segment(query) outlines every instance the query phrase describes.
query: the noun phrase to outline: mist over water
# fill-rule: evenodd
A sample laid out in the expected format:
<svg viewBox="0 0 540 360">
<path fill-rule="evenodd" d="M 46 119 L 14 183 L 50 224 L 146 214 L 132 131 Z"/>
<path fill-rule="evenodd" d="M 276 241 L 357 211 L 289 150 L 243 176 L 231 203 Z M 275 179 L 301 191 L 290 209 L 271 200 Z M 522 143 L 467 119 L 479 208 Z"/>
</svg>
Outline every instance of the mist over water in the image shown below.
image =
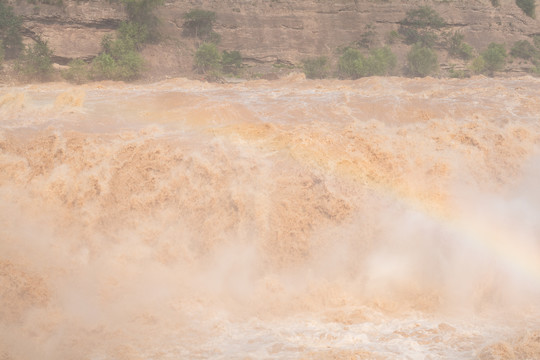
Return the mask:
<svg viewBox="0 0 540 360">
<path fill-rule="evenodd" d="M 62 83 L 0 88 L 0 359 L 178 359 L 189 358 L 238 359 L 524 359 L 540 358 L 540 80 L 534 78 L 457 80 L 370 78 L 354 81 L 307 81 L 296 75 L 276 82 L 259 81 L 220 85 L 178 79 L 147 85 L 97 83 L 74 87 Z"/>
</svg>

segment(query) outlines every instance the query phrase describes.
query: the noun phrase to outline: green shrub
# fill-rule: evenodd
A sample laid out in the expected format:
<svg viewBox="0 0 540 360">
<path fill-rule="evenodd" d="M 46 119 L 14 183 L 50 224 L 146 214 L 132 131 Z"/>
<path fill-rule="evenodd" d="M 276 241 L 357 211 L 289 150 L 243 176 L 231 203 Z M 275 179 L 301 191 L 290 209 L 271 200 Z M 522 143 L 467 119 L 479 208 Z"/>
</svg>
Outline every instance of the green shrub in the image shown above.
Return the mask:
<svg viewBox="0 0 540 360">
<path fill-rule="evenodd" d="M 117 64 L 116 79 L 123 80 L 134 80 L 140 77 L 141 74 L 144 67 L 144 63 L 143 59 L 139 53 L 135 51 L 131 50 L 126 52 L 116 59 Z"/>
<path fill-rule="evenodd" d="M 491 2 L 492 6 L 496 7 L 500 6 L 500 0 L 491 0 Z"/>
<path fill-rule="evenodd" d="M 322 79 L 327 77 L 329 68 L 328 63 L 328 59 L 324 56 L 319 56 L 321 57 L 309 58 L 303 60 L 303 69 L 307 79 Z"/>
<path fill-rule="evenodd" d="M 373 26 L 368 24 L 365 28 L 367 30 L 361 34 L 360 39 L 357 43 L 358 46 L 364 48 L 368 49 L 373 45 L 376 34 L 373 30 Z"/>
<path fill-rule="evenodd" d="M 197 37 L 205 39 L 213 33 L 213 24 L 216 19 L 216 15 L 215 12 L 199 9 L 194 9 L 183 15 L 184 19 L 183 29 L 184 35 Z"/>
<path fill-rule="evenodd" d="M 3 44 L 1 39 L 0 41 L 0 69 L 2 68 L 2 64 L 4 60 L 4 49 Z"/>
<path fill-rule="evenodd" d="M 364 57 L 359 50 L 351 48 L 347 49 L 340 58 L 338 62 L 338 68 L 339 72 L 342 77 L 355 79 L 366 76 L 379 76 L 386 75 L 395 68 L 397 61 L 396 57 L 388 47 L 371 50 L 369 57 Z"/>
<path fill-rule="evenodd" d="M 540 76 L 540 63 L 538 63 L 533 66 L 535 67 L 533 67 L 529 70 L 532 75 L 536 76 Z"/>
<path fill-rule="evenodd" d="M 148 30 L 148 26 L 145 24 L 144 24 L 131 21 L 127 22 L 122 22 L 118 30 L 118 36 L 123 42 L 128 43 L 131 48 L 140 50 L 143 44 L 149 40 L 150 34 Z"/>
<path fill-rule="evenodd" d="M 102 41 L 103 52 L 94 59 L 91 65 L 91 78 L 98 80 L 108 79 L 115 80 L 123 80 L 127 81 L 139 78 L 144 67 L 144 62 L 141 56 L 136 50 L 134 43 L 129 37 L 126 38 L 120 37 L 114 41 L 111 36 L 105 36 Z"/>
<path fill-rule="evenodd" d="M 470 76 L 463 70 L 457 70 L 453 67 L 455 66 L 453 64 L 449 69 L 448 74 L 450 78 L 458 78 L 460 79 L 465 78 Z"/>
<path fill-rule="evenodd" d="M 448 51 L 451 56 L 465 60 L 469 60 L 473 58 L 473 47 L 463 41 L 465 35 L 458 33 L 454 33 L 448 41 Z"/>
<path fill-rule="evenodd" d="M 411 27 L 402 26 L 398 29 L 403 38 L 405 43 L 409 45 L 414 44 L 420 43 L 423 47 L 433 47 L 437 44 L 438 40 L 438 35 L 430 30 L 413 28 Z"/>
<path fill-rule="evenodd" d="M 76 59 L 71 61 L 68 65 L 69 69 L 63 72 L 63 77 L 68 81 L 74 83 L 79 84 L 83 83 L 87 81 L 89 76 L 88 70 L 88 66 L 82 59 Z"/>
<path fill-rule="evenodd" d="M 386 42 L 389 44 L 393 44 L 398 40 L 400 36 L 398 32 L 395 30 L 391 30 L 386 36 Z"/>
<path fill-rule="evenodd" d="M 7 59 L 16 58 L 24 48 L 22 43 L 21 30 L 22 19 L 14 14 L 12 8 L 6 5 L 4 1 L 0 1 L 0 41 L 2 41 L 4 54 Z"/>
<path fill-rule="evenodd" d="M 438 40 L 438 36 L 433 30 L 446 26 L 446 22 L 438 14 L 435 10 L 428 6 L 422 6 L 409 10 L 405 18 L 400 21 L 399 33 L 403 36 L 405 44 L 415 44 L 419 43 L 424 47 L 434 47 Z"/>
<path fill-rule="evenodd" d="M 221 62 L 224 71 L 235 74 L 238 72 L 242 65 L 242 57 L 240 51 L 226 51 L 226 50 L 222 52 L 221 58 Z"/>
<path fill-rule="evenodd" d="M 438 60 L 437 55 L 435 51 L 428 47 L 423 46 L 420 44 L 415 44 L 412 48 L 407 55 L 407 68 L 408 72 L 411 76 L 424 77 L 433 74 L 437 70 L 438 66 Z"/>
<path fill-rule="evenodd" d="M 510 52 L 511 55 L 516 58 L 521 58 L 527 60 L 537 58 L 540 54 L 538 50 L 527 40 L 521 40 L 516 42 L 515 42 Z"/>
<path fill-rule="evenodd" d="M 446 24 L 443 18 L 439 16 L 435 10 L 428 6 L 421 6 L 414 9 L 408 11 L 405 18 L 401 22 L 401 24 L 407 26 L 417 28 L 443 28 Z"/>
<path fill-rule="evenodd" d="M 51 58 L 53 54 L 46 42 L 39 37 L 36 42 L 31 46 L 27 46 L 19 58 L 17 66 L 18 71 L 29 78 L 43 81 L 47 80 L 53 72 L 52 62 Z"/>
<path fill-rule="evenodd" d="M 195 65 L 198 71 L 205 74 L 212 71 L 217 71 L 218 73 L 221 69 L 221 55 L 215 44 L 211 43 L 203 43 L 198 49 L 195 54 Z"/>
<path fill-rule="evenodd" d="M 364 58 L 362 54 L 359 50 L 352 48 L 347 48 L 339 59 L 338 64 L 338 70 L 341 76 L 345 78 L 349 78 L 356 79 L 362 76 L 364 76 L 363 72 L 364 64 Z"/>
<path fill-rule="evenodd" d="M 540 50 L 540 35 L 534 35 L 533 38 L 533 43 L 536 48 Z"/>
<path fill-rule="evenodd" d="M 524 13 L 528 16 L 532 18 L 535 18 L 535 0 L 515 0 L 516 5 L 521 8 Z"/>
<path fill-rule="evenodd" d="M 364 72 L 367 76 L 374 76 L 372 75 L 382 76 L 386 75 L 394 69 L 397 63 L 397 59 L 389 47 L 383 47 L 381 48 L 375 49 L 370 52 L 370 56 L 365 59 L 364 64 L 365 69 Z"/>
<path fill-rule="evenodd" d="M 27 0 L 28 3 L 34 4 L 38 4 L 38 3 L 50 5 L 60 6 L 64 5 L 63 0 Z"/>
<path fill-rule="evenodd" d="M 506 59 L 507 55 L 504 44 L 490 43 L 485 51 L 481 55 L 484 60 L 485 64 L 485 70 L 489 72 L 492 75 L 495 71 L 499 71 L 503 69 L 506 63 Z"/>
<path fill-rule="evenodd" d="M 116 71 L 117 65 L 114 59 L 109 53 L 103 52 L 93 59 L 91 66 L 91 77 L 96 80 L 113 79 L 116 77 Z"/>
<path fill-rule="evenodd" d="M 157 25 L 158 21 L 157 17 L 152 13 L 158 6 L 163 4 L 165 0 L 121 0 L 125 5 L 129 20 L 139 23 L 149 25 Z"/>
<path fill-rule="evenodd" d="M 481 56 L 477 56 L 472 62 L 470 66 L 470 70 L 475 74 L 480 74 L 484 73 L 486 68 L 486 64 L 484 58 L 480 55 Z"/>
</svg>

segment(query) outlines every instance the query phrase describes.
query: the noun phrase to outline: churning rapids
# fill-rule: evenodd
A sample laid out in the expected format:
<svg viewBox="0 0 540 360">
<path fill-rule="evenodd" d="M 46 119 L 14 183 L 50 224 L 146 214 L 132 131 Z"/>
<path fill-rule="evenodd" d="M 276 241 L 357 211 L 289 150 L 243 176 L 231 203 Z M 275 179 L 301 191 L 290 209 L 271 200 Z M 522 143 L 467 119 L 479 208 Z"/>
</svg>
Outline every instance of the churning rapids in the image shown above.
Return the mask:
<svg viewBox="0 0 540 360">
<path fill-rule="evenodd" d="M 221 85 L 178 79 L 147 85 L 98 83 L 75 87 L 63 83 L 0 88 L 0 360 L 36 359 L 434 359 L 539 359 L 540 355 L 540 84 L 539 78 L 442 80 L 430 79 L 368 78 L 356 81 L 307 81 L 297 74 L 276 82 L 258 81 Z"/>
</svg>

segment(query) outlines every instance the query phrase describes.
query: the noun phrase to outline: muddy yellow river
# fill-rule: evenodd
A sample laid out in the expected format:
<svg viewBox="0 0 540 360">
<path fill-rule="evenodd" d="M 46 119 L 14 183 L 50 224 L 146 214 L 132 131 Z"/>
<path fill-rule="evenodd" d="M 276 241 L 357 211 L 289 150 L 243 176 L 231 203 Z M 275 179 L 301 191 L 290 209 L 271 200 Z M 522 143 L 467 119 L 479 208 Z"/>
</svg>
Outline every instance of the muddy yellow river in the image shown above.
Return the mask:
<svg viewBox="0 0 540 360">
<path fill-rule="evenodd" d="M 442 80 L 438 79 L 368 78 L 355 81 L 309 81 L 293 75 L 275 82 L 258 81 L 229 84 L 210 84 L 180 79 L 142 85 L 99 83 L 77 86 L 59 83 L 0 88 L 0 360 L 276 359 L 540 359 L 540 78 Z"/>
</svg>

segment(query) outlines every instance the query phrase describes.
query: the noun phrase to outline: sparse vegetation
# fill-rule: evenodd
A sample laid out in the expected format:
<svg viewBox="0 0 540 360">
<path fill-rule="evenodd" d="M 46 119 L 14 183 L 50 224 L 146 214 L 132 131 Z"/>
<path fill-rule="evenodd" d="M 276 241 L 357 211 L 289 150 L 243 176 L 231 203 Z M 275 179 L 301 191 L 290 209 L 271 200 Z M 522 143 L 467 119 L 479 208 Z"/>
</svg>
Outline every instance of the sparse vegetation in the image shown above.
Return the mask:
<svg viewBox="0 0 540 360">
<path fill-rule="evenodd" d="M 2 69 L 4 58 L 4 49 L 3 44 L 1 39 L 0 42 L 0 69 Z"/>
<path fill-rule="evenodd" d="M 5 1 L 0 1 L 0 41 L 2 42 L 4 55 L 6 59 L 16 58 L 22 50 L 23 48 L 21 33 L 21 26 L 22 22 L 21 18 L 15 15 L 12 8 L 6 5 Z"/>
<path fill-rule="evenodd" d="M 516 5 L 521 8 L 524 13 L 528 16 L 532 18 L 535 18 L 535 6 L 536 8 L 535 0 L 515 0 Z"/>
<path fill-rule="evenodd" d="M 365 31 L 361 34 L 360 39 L 357 43 L 358 47 L 369 49 L 373 45 L 376 34 L 373 30 L 373 26 L 369 24 L 365 26 Z"/>
<path fill-rule="evenodd" d="M 53 71 L 52 62 L 51 58 L 53 54 L 48 46 L 47 42 L 40 38 L 31 46 L 27 46 L 18 60 L 17 67 L 18 71 L 27 78 L 42 81 L 48 80 Z"/>
<path fill-rule="evenodd" d="M 515 42 L 510 52 L 511 55 L 516 58 L 521 58 L 527 60 L 535 59 L 540 56 L 539 50 L 534 47 L 529 41 L 525 40 Z"/>
<path fill-rule="evenodd" d="M 469 60 L 473 58 L 473 49 L 470 45 L 463 41 L 464 35 L 459 33 L 455 33 L 448 39 L 448 51 L 451 56 L 465 60 Z"/>
<path fill-rule="evenodd" d="M 323 56 L 319 56 L 321 57 L 309 58 L 303 60 L 303 69 L 307 79 L 322 79 L 328 77 L 329 66 L 327 57 Z"/>
<path fill-rule="evenodd" d="M 386 36 L 386 40 L 387 44 L 393 44 L 398 40 L 400 36 L 398 32 L 395 30 L 391 30 Z"/>
<path fill-rule="evenodd" d="M 242 66 L 242 57 L 240 52 L 235 50 L 233 51 L 228 51 L 224 50 L 221 55 L 221 62 L 223 71 L 234 74 L 236 75 Z"/>
<path fill-rule="evenodd" d="M 530 69 L 530 73 L 535 76 L 540 76 L 540 62 L 536 62 L 532 68 Z"/>
<path fill-rule="evenodd" d="M 407 55 L 407 70 L 410 76 L 423 77 L 433 74 L 438 68 L 438 58 L 436 52 L 432 49 L 428 47 L 423 46 L 420 44 L 415 44 L 411 49 Z"/>
<path fill-rule="evenodd" d="M 38 3 L 42 4 L 51 5 L 60 6 L 64 5 L 63 0 L 27 0 L 28 3 L 34 4 L 38 4 Z"/>
<path fill-rule="evenodd" d="M 385 44 L 394 44 L 400 41 L 412 45 L 406 59 L 402 73 L 412 76 L 425 76 L 435 74 L 438 68 L 437 52 L 432 49 L 447 50 L 452 62 L 458 63 L 442 70 L 447 76 L 461 78 L 473 73 L 493 74 L 504 69 L 507 61 L 524 60 L 514 64 L 512 68 L 520 67 L 535 74 L 540 68 L 540 35 L 531 35 L 529 39 L 515 42 L 508 53 L 513 57 L 508 57 L 504 45 L 493 43 L 470 63 L 476 53 L 473 47 L 464 41 L 464 34 L 443 30 L 447 25 L 444 19 L 430 6 L 420 6 L 409 10 L 399 24 L 399 29 L 383 34 Z M 115 35 L 104 37 L 102 45 L 102 51 L 90 64 L 80 59 L 69 62 L 69 69 L 62 71 L 62 76 L 70 82 L 81 83 L 90 79 L 134 80 L 140 77 L 144 68 L 144 63 L 140 52 L 146 44 L 159 39 L 158 26 L 160 21 L 152 12 L 165 0 L 109 0 L 124 3 L 129 19 L 121 23 Z M 7 72 L 13 69 L 28 78 L 46 80 L 52 73 L 52 53 L 46 42 L 40 39 L 32 46 L 24 47 L 22 43 L 22 20 L 14 14 L 6 1 L 0 0 L 0 68 L 4 61 L 8 61 Z M 184 14 L 183 34 L 197 39 L 188 43 L 201 44 L 194 54 L 194 69 L 208 78 L 219 78 L 223 74 L 236 76 L 242 71 L 243 59 L 238 51 L 221 51 L 216 47 L 221 37 L 213 30 L 216 19 L 216 12 L 196 8 Z M 367 24 L 357 39 L 340 50 L 337 61 L 337 73 L 339 77 L 355 79 L 366 76 L 383 76 L 393 73 L 397 65 L 397 60 L 390 47 L 375 48 L 378 36 L 373 25 Z M 308 79 L 330 77 L 330 64 L 336 60 L 323 56 L 303 59 L 301 66 Z M 516 4 L 529 16 L 535 17 L 535 0 L 515 0 Z M 25 0 L 30 3 L 56 5 L 64 4 L 65 0 Z M 283 59 L 272 66 L 279 68 L 299 68 L 299 65 Z M 491 0 L 492 6 L 500 6 L 500 0 Z M 470 62 L 467 67 L 463 68 L 463 62 Z M 19 58 L 11 64 L 9 60 Z"/>
</svg>

